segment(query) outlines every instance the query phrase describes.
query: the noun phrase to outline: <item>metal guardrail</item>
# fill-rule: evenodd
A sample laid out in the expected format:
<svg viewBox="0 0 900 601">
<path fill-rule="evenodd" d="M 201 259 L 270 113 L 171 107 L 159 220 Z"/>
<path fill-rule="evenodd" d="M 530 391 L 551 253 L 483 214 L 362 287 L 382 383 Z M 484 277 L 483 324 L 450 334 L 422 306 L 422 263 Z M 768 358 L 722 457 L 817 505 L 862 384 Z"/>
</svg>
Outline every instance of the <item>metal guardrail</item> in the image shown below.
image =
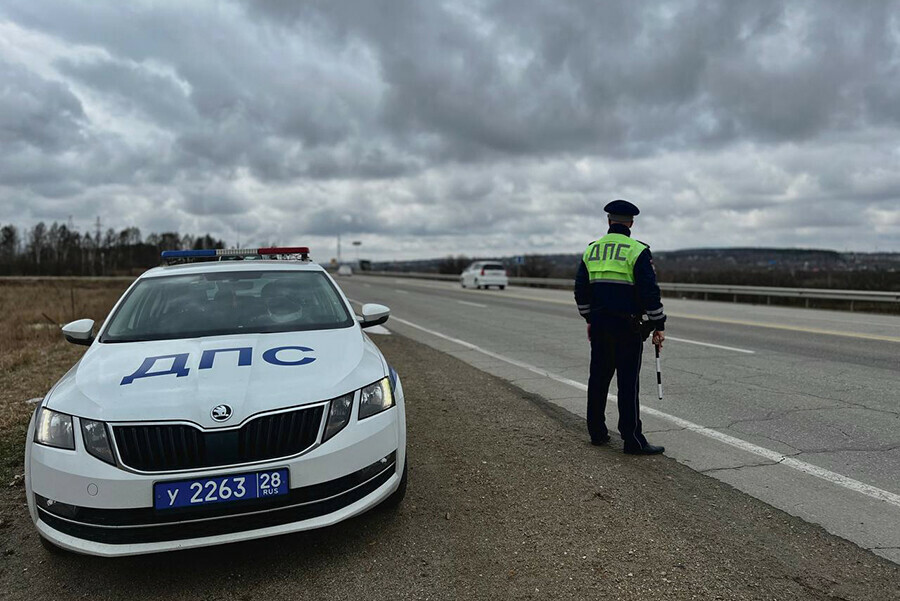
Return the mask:
<svg viewBox="0 0 900 601">
<path fill-rule="evenodd" d="M 705 300 L 711 295 L 731 295 L 733 301 L 737 302 L 738 297 L 762 297 L 767 299 L 768 305 L 774 297 L 805 299 L 808 307 L 810 299 L 848 301 L 852 312 L 855 302 L 877 302 L 900 303 L 900 291 L 893 292 L 804 288 L 700 284 L 661 282 L 660 287 L 664 293 L 682 293 L 703 294 Z M 508 282 L 512 285 L 534 286 L 573 289 L 573 280 L 562 278 L 524 278 L 510 277 Z M 410 272 L 364 272 L 368 275 L 450 281 L 459 281 L 459 275 Z"/>
<path fill-rule="evenodd" d="M 661 289 L 672 292 L 685 292 L 711 294 L 749 295 L 754 296 L 799 298 L 804 299 L 823 299 L 853 301 L 880 302 L 900 302 L 900 292 L 892 292 L 828 289 L 808 288 L 796 288 L 749 286 L 668 283 L 660 283 Z"/>
</svg>

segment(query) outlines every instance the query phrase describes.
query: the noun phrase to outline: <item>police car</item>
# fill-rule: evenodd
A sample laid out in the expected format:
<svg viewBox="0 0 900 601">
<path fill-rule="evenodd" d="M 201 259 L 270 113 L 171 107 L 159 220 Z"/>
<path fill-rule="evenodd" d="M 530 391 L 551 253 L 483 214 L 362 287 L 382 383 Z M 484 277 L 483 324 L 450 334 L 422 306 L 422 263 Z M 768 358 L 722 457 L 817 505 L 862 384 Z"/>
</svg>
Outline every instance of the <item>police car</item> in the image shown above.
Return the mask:
<svg viewBox="0 0 900 601">
<path fill-rule="evenodd" d="M 25 457 L 25 480 L 29 512 L 46 547 L 102 556 L 128 555 L 219 544 L 328 526 L 379 505 L 400 503 L 406 488 L 406 430 L 403 392 L 399 377 L 362 329 L 386 322 L 389 308 L 365 303 L 358 318 L 328 272 L 309 260 L 306 247 L 235 250 L 171 251 L 162 254 L 172 265 L 151 269 L 138 278 L 119 300 L 95 336 L 92 320 L 77 320 L 62 328 L 67 341 L 90 346 L 81 359 L 43 398 L 29 425 Z"/>
</svg>

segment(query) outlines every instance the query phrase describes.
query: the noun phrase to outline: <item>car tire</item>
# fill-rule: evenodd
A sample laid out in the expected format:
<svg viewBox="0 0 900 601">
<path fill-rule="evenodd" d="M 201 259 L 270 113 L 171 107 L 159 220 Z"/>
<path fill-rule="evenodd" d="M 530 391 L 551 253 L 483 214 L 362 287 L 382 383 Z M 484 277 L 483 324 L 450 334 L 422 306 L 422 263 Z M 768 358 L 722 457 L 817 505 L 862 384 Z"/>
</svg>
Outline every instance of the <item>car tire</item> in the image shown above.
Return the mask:
<svg viewBox="0 0 900 601">
<path fill-rule="evenodd" d="M 408 454 L 404 464 L 404 465 L 399 485 L 396 491 L 394 492 L 381 503 L 381 507 L 385 509 L 396 509 L 400 505 L 406 494 L 408 477 L 407 474 Z"/>
<path fill-rule="evenodd" d="M 503 290 L 505 289 L 505 285 L 500 285 L 499 288 L 499 290 Z"/>
</svg>

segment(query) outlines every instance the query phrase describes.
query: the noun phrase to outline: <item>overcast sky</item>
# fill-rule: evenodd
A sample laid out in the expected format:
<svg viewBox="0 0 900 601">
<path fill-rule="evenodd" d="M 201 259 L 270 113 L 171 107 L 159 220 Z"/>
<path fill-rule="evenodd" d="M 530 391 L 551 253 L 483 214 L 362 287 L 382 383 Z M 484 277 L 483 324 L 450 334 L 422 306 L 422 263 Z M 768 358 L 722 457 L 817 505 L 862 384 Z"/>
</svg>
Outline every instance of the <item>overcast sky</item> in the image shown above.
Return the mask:
<svg viewBox="0 0 900 601">
<path fill-rule="evenodd" d="M 99 214 L 104 227 L 210 233 L 231 243 L 307 243 L 320 261 L 334 256 L 335 236 L 362 241 L 362 257 L 386 258 L 576 252 L 606 231 L 602 207 L 613 198 L 627 198 L 642 209 L 634 234 L 657 250 L 702 246 L 779 246 L 900 251 L 900 3 L 873 1 L 616 2 L 591 0 L 319 0 L 173 1 L 4 0 L 0 5 L 0 222 L 22 225 L 71 219 L 79 229 L 90 229 Z"/>
</svg>

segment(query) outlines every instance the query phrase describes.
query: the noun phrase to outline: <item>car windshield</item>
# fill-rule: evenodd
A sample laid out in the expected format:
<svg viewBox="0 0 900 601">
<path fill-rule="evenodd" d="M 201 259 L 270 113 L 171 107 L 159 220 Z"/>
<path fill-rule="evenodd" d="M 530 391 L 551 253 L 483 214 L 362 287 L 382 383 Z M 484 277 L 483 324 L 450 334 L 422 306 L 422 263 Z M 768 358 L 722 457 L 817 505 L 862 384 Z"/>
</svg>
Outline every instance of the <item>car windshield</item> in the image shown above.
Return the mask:
<svg viewBox="0 0 900 601">
<path fill-rule="evenodd" d="M 128 342 L 250 333 L 266 333 L 343 328 L 354 324 L 353 319 L 330 280 L 320 271 L 236 271 L 146 278 L 134 286 L 116 311 L 101 338 L 100 342 Z"/>
<path fill-rule="evenodd" d="M 486 270 L 502 270 L 504 269 L 502 265 L 498 264 L 485 264 L 483 268 Z"/>
</svg>

